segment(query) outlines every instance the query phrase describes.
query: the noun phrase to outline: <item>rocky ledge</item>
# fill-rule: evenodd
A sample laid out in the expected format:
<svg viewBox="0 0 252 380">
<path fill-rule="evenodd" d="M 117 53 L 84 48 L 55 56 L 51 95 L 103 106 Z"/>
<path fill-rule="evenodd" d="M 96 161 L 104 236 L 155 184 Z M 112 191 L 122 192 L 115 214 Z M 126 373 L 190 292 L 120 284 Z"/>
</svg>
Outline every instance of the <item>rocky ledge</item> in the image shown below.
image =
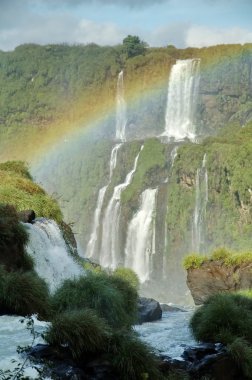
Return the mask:
<svg viewBox="0 0 252 380">
<path fill-rule="evenodd" d="M 219 292 L 227 292 L 248 289 L 252 289 L 252 263 L 244 263 L 240 265 L 227 265 L 220 260 L 204 262 L 199 268 L 189 268 L 187 271 L 187 283 L 193 298 L 196 305 L 204 304 L 208 297 Z"/>
</svg>

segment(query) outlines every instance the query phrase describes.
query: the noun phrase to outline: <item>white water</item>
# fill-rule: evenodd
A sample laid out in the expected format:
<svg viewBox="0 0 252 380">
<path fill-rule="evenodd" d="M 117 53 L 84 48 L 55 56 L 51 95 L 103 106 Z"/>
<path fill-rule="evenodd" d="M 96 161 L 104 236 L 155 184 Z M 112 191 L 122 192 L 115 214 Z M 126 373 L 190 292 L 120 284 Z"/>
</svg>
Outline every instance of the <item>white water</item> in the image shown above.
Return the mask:
<svg viewBox="0 0 252 380">
<path fill-rule="evenodd" d="M 151 268 L 151 257 L 155 252 L 155 220 L 156 198 L 157 189 L 146 189 L 141 195 L 141 203 L 138 211 L 130 222 L 128 226 L 127 238 L 125 252 L 125 262 L 124 266 L 133 269 L 138 274 L 139 278 L 142 283 L 146 281 L 150 278 Z"/>
<path fill-rule="evenodd" d="M 100 257 L 100 263 L 103 267 L 107 267 L 113 269 L 117 267 L 120 262 L 119 243 L 119 231 L 120 209 L 120 204 L 121 194 L 124 189 L 131 183 L 134 174 L 136 170 L 139 156 L 143 148 L 143 145 L 135 159 L 133 168 L 127 175 L 124 183 L 115 186 L 112 196 L 106 209 L 103 221 L 102 239 Z"/>
<path fill-rule="evenodd" d="M 90 259 L 94 258 L 96 251 L 96 246 L 98 238 L 98 233 L 100 225 L 100 218 L 103 204 L 106 191 L 108 187 L 112 177 L 114 169 L 115 169 L 117 161 L 117 156 L 119 148 L 123 145 L 121 143 L 114 146 L 111 152 L 110 163 L 110 171 L 109 180 L 108 184 L 103 187 L 99 190 L 97 202 L 94 217 L 93 223 L 92 230 L 89 241 L 87 245 L 86 252 L 85 256 Z"/>
<path fill-rule="evenodd" d="M 154 348 L 155 351 L 171 357 L 176 358 L 180 357 L 183 352 L 187 346 L 194 345 L 196 343 L 191 334 L 188 326 L 189 320 L 192 314 L 191 312 L 163 312 L 163 318 L 159 321 L 149 323 L 145 323 L 139 326 L 135 326 L 134 328 L 140 335 L 140 339 Z"/>
<path fill-rule="evenodd" d="M 42 218 L 36 220 L 35 224 L 25 224 L 26 227 L 29 233 L 29 241 L 27 247 L 27 251 L 34 259 L 35 265 L 35 269 L 39 276 L 45 280 L 48 285 L 51 292 L 55 291 L 65 279 L 77 277 L 84 274 L 84 270 L 76 263 L 68 252 L 67 247 L 57 223 L 52 220 Z"/>
<path fill-rule="evenodd" d="M 197 168 L 195 188 L 196 186 L 195 199 L 195 207 L 193 216 L 192 239 L 192 250 L 199 253 L 201 249 L 201 246 L 204 242 L 204 225 L 206 217 L 206 211 L 208 200 L 208 174 L 206 166 L 206 153 L 204 155 L 201 168 Z"/>
<path fill-rule="evenodd" d="M 124 84 L 123 71 L 121 71 L 118 76 L 117 86 L 116 107 L 116 139 L 121 140 L 119 141 L 125 142 L 126 140 L 126 134 L 127 114 L 126 103 L 124 97 Z"/>
<path fill-rule="evenodd" d="M 169 139 L 173 138 L 176 140 L 183 140 L 184 138 L 188 138 L 194 141 L 196 136 L 194 121 L 194 117 L 197 99 L 200 75 L 199 77 L 200 59 L 188 59 L 186 60 L 177 60 L 176 64 L 172 68 L 169 80 L 168 86 L 167 105 L 165 119 L 165 130 L 162 136 L 166 136 Z"/>
<path fill-rule="evenodd" d="M 31 344 L 33 339 L 31 334 L 26 328 L 26 324 L 19 321 L 24 318 L 17 316 L 9 316 L 5 315 L 0 317 L 0 337 L 1 335 L 0 344 L 0 369 L 4 371 L 7 370 L 12 370 L 16 367 L 18 363 L 23 363 L 25 359 L 18 355 L 16 351 L 18 345 L 24 347 Z M 37 332 L 42 333 L 45 329 L 48 323 L 39 321 L 34 317 L 33 317 L 35 329 Z M 36 370 L 30 367 L 29 360 L 26 367 L 25 375 L 32 379 L 36 379 L 38 374 Z M 34 344 L 43 343 L 43 341 L 41 338 L 37 338 Z M 11 360 L 15 360 L 14 364 Z"/>
</svg>

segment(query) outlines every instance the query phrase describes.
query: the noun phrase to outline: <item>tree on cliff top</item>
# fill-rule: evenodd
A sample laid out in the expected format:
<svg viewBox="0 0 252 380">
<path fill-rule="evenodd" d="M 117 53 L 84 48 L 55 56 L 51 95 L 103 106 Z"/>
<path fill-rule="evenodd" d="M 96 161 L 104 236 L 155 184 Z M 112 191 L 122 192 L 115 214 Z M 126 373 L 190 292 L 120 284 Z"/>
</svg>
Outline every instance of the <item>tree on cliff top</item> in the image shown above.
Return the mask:
<svg viewBox="0 0 252 380">
<path fill-rule="evenodd" d="M 123 46 L 127 55 L 128 58 L 143 54 L 145 53 L 147 45 L 147 43 L 143 41 L 142 42 L 138 36 L 136 36 L 129 35 L 123 39 Z"/>
</svg>

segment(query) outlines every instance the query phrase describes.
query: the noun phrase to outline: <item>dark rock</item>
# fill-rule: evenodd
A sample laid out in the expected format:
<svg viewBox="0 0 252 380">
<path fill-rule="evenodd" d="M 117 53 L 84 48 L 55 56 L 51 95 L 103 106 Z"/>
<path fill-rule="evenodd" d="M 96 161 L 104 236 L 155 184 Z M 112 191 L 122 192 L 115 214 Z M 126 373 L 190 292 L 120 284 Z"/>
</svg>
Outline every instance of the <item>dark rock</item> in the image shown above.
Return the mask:
<svg viewBox="0 0 252 380">
<path fill-rule="evenodd" d="M 21 222 L 26 223 L 31 223 L 35 220 L 36 216 L 34 210 L 24 210 L 19 212 L 18 213 L 18 218 Z"/>
<path fill-rule="evenodd" d="M 252 263 L 245 263 L 238 266 L 227 266 L 221 260 L 217 261 L 209 261 L 202 264 L 200 268 L 190 269 L 187 270 L 187 283 L 195 303 L 197 305 L 203 304 L 209 296 L 213 295 L 219 292 L 228 292 L 252 288 L 252 278 L 251 273 L 252 267 Z"/>
<path fill-rule="evenodd" d="M 158 301 L 155 300 L 150 298 L 140 297 L 138 300 L 138 323 L 140 324 L 146 322 L 152 322 L 158 320 L 162 318 L 162 310 L 160 305 Z"/>
<path fill-rule="evenodd" d="M 183 372 L 189 374 L 190 378 L 194 380 L 209 376 L 215 380 L 242 380 L 243 377 L 240 371 L 237 367 L 227 351 L 225 346 L 221 344 L 202 343 L 202 344 L 187 348 L 180 358 L 175 359 L 168 356 L 160 356 L 161 362 L 160 368 L 164 374 L 172 372 L 179 373 Z"/>
<path fill-rule="evenodd" d="M 181 308 L 170 305 L 164 304 L 159 305 L 161 306 L 162 312 L 186 312 L 186 310 L 182 309 Z"/>
</svg>

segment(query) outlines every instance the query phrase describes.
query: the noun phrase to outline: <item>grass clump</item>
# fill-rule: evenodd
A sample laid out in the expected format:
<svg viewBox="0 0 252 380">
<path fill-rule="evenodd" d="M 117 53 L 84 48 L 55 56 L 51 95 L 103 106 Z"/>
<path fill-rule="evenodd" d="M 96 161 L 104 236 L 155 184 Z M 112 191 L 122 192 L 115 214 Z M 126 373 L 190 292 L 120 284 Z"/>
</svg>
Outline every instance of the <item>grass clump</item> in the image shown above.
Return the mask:
<svg viewBox="0 0 252 380">
<path fill-rule="evenodd" d="M 89 352 L 100 352 L 105 349 L 110 332 L 110 330 L 105 320 L 98 317 L 94 310 L 86 309 L 70 311 L 57 315 L 52 321 L 52 323 L 45 336 L 45 340 L 50 344 L 57 347 L 64 345 L 68 346 L 74 359 L 80 359 L 83 354 Z"/>
<path fill-rule="evenodd" d="M 29 172 L 28 167 L 26 163 L 22 161 L 7 161 L 3 163 L 0 163 L 0 170 L 3 171 L 12 172 L 18 174 L 23 177 L 28 179 L 32 180 L 32 177 Z"/>
<path fill-rule="evenodd" d="M 130 268 L 118 267 L 115 271 L 114 269 L 113 275 L 114 277 L 118 277 L 123 279 L 129 283 L 130 283 L 131 286 L 137 290 L 139 290 L 140 284 L 140 282 L 137 274 L 131 269 Z"/>
<path fill-rule="evenodd" d="M 47 286 L 44 281 L 37 276 L 35 272 L 8 272 L 1 266 L 0 273 L 0 312 L 4 314 L 15 314 L 24 316 L 33 314 L 37 314 L 42 318 L 47 318 L 50 313 L 50 309 L 49 294 Z"/>
<path fill-rule="evenodd" d="M 205 256 L 200 255 L 196 254 L 192 254 L 190 255 L 185 257 L 183 263 L 183 265 L 186 270 L 191 269 L 196 269 L 200 268 L 203 263 L 207 261 L 207 257 Z"/>
<path fill-rule="evenodd" d="M 158 369 L 157 361 L 153 353 L 148 346 L 139 340 L 135 334 L 129 334 L 115 333 L 111 340 L 109 349 L 110 359 L 114 368 L 122 380 L 136 380 L 145 379 L 160 380 L 162 377 Z"/>
<path fill-rule="evenodd" d="M 245 375 L 252 379 L 252 298 L 249 298 L 240 294 L 216 294 L 218 295 L 211 296 L 203 306 L 195 312 L 190 322 L 190 327 L 195 338 L 199 341 L 213 342 L 214 343 L 220 342 L 226 345 L 232 356 Z"/>
<path fill-rule="evenodd" d="M 244 264 L 248 264 L 252 263 L 252 252 L 244 252 L 240 253 L 234 253 L 227 257 L 226 258 L 224 261 L 225 265 L 230 266 L 240 265 Z"/>
<path fill-rule="evenodd" d="M 224 247 L 221 247 L 216 249 L 212 252 L 211 257 L 211 259 L 214 260 L 225 260 L 230 256 L 230 252 Z"/>
<path fill-rule="evenodd" d="M 130 326 L 135 315 L 133 315 L 133 306 L 131 310 L 127 310 L 126 297 L 122 292 L 127 290 L 127 296 L 132 298 L 131 300 L 127 300 L 128 304 L 135 301 L 135 293 L 130 291 L 125 284 L 110 278 L 106 273 L 94 274 L 90 272 L 85 276 L 75 280 L 66 280 L 62 286 L 57 290 L 52 299 L 54 312 L 59 313 L 74 309 L 89 308 L 94 309 L 100 317 L 105 318 L 109 325 L 118 328 Z"/>
</svg>

